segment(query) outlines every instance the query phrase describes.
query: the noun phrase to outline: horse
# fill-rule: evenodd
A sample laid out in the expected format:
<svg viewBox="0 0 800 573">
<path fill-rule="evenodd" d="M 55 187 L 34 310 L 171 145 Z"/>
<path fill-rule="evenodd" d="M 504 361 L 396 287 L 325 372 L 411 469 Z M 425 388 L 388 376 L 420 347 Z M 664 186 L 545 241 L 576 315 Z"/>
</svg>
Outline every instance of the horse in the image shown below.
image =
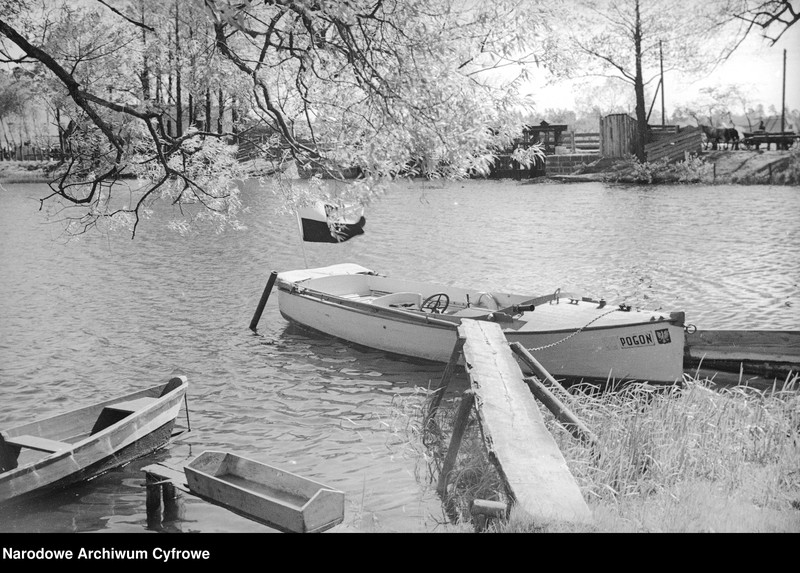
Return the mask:
<svg viewBox="0 0 800 573">
<path fill-rule="evenodd" d="M 726 136 L 725 132 L 725 128 L 718 128 L 706 125 L 700 125 L 701 130 L 706 137 L 706 146 L 709 146 L 716 151 L 720 142 L 725 140 Z"/>
<path fill-rule="evenodd" d="M 740 137 L 738 131 L 734 128 L 721 128 L 705 125 L 700 125 L 702 131 L 706 137 L 706 146 L 716 150 L 720 143 L 725 143 L 726 148 L 738 149 Z"/>
<path fill-rule="evenodd" d="M 729 148 L 739 150 L 739 145 L 740 137 L 738 131 L 734 128 L 724 128 L 724 139 L 726 144 L 730 146 Z"/>
</svg>

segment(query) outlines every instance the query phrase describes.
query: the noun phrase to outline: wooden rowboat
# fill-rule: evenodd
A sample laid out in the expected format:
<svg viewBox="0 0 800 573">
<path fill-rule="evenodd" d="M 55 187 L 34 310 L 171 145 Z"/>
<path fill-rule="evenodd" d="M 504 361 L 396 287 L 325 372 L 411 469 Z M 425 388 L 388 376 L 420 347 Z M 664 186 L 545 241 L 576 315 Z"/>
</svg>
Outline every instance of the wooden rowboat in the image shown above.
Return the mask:
<svg viewBox="0 0 800 573">
<path fill-rule="evenodd" d="M 186 377 L 175 377 L 165 383 L 86 407 L 5 430 L 0 431 L 0 504 L 40 495 L 81 481 L 85 481 L 154 451 L 168 442 L 188 386 Z"/>
<path fill-rule="evenodd" d="M 603 301 L 559 292 L 541 296 L 488 292 L 385 277 L 353 263 L 278 273 L 277 280 L 280 312 L 285 319 L 308 328 L 364 346 L 402 355 L 448 363 L 457 339 L 456 329 L 464 318 L 499 322 L 509 342 L 521 342 L 552 375 L 573 379 L 609 381 L 633 380 L 672 384 L 683 379 L 684 329 L 684 312 L 634 310 L 625 305 L 611 306 Z"/>
<path fill-rule="evenodd" d="M 244 516 L 285 532 L 307 533 L 324 531 L 342 522 L 344 515 L 344 493 L 298 475 L 230 453 L 217 451 L 206 451 L 184 467 L 189 490 L 198 495 Z"/>
</svg>

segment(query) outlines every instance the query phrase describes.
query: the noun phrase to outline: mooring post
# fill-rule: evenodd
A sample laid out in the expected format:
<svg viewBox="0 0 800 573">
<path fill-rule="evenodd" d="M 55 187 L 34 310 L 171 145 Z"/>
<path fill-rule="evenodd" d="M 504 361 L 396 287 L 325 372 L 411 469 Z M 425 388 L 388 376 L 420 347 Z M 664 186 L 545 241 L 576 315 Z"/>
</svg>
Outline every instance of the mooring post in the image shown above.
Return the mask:
<svg viewBox="0 0 800 573">
<path fill-rule="evenodd" d="M 262 294 L 260 301 L 250 324 L 249 328 L 255 332 L 258 324 L 271 292 L 278 274 L 277 271 L 273 271 L 270 275 L 266 286 Z"/>
<path fill-rule="evenodd" d="M 165 482 L 162 486 L 162 491 L 164 508 L 163 515 L 163 522 L 174 521 L 179 517 L 179 511 L 178 496 L 176 488 L 174 484 L 170 482 Z"/>
<path fill-rule="evenodd" d="M 146 515 L 148 527 L 154 528 L 160 525 L 161 521 L 160 509 L 161 507 L 161 482 L 159 478 L 150 472 L 146 472 Z"/>
</svg>

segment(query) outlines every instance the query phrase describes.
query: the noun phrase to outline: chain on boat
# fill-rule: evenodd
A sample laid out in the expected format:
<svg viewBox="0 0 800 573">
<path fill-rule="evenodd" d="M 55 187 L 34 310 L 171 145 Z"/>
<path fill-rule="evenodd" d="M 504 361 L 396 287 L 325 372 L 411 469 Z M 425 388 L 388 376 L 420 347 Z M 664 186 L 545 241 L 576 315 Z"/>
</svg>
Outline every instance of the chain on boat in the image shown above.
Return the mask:
<svg viewBox="0 0 800 573">
<path fill-rule="evenodd" d="M 540 347 L 532 348 L 527 349 L 532 352 L 544 350 L 558 345 L 570 339 L 595 322 L 604 317 L 610 314 L 618 311 L 622 311 L 622 309 L 614 308 L 596 317 L 589 322 L 585 325 L 579 328 L 574 332 L 562 339 L 558 341 Z"/>
</svg>

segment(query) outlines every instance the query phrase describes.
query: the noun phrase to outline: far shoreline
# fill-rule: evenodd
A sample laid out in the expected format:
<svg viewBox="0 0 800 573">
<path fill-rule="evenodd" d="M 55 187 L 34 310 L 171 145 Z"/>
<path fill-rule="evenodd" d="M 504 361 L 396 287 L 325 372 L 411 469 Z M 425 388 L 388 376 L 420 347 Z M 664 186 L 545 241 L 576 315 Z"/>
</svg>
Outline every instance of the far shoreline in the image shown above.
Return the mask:
<svg viewBox="0 0 800 573">
<path fill-rule="evenodd" d="M 554 174 L 522 179 L 504 178 L 530 185 L 553 183 L 583 183 L 587 182 L 660 185 L 665 184 L 745 185 L 800 185 L 800 148 L 796 145 L 788 150 L 714 150 L 704 151 L 686 161 L 669 164 L 650 164 L 636 165 L 630 160 L 608 160 L 600 157 L 592 164 L 579 166 L 570 174 Z M 0 184 L 50 184 L 55 178 L 46 174 L 57 163 L 50 161 L 13 161 L 0 161 Z M 256 170 L 251 170 L 250 178 L 255 179 L 263 175 Z M 500 181 L 505 179 L 487 178 Z"/>
</svg>

